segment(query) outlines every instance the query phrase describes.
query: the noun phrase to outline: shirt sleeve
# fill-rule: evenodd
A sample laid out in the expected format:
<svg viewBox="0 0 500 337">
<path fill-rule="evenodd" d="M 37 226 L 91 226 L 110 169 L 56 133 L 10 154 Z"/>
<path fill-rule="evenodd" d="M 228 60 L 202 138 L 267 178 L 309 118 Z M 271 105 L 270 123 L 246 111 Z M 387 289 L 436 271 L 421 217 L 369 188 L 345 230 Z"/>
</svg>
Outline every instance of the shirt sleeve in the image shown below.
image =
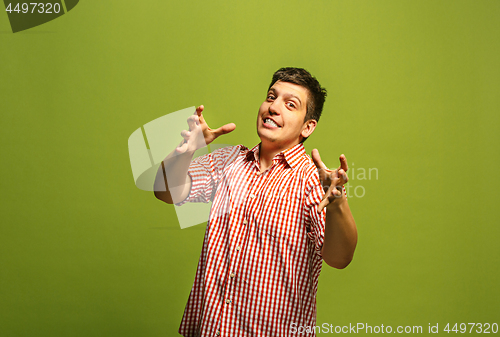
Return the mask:
<svg viewBox="0 0 500 337">
<path fill-rule="evenodd" d="M 319 256 L 321 256 L 321 252 L 324 240 L 326 215 L 326 207 L 318 214 L 318 208 L 325 193 L 321 187 L 318 171 L 314 168 L 313 172 L 309 177 L 306 182 L 305 217 L 305 223 L 308 237 L 314 245 L 314 249 Z"/>
<path fill-rule="evenodd" d="M 188 170 L 188 174 L 191 178 L 191 189 L 186 199 L 175 205 L 180 206 L 187 202 L 200 202 L 207 203 L 213 200 L 220 178 L 224 171 L 224 169 L 236 156 L 240 151 L 240 146 L 231 146 L 229 147 L 221 148 L 211 153 L 195 158 L 190 165 Z"/>
<path fill-rule="evenodd" d="M 211 154 L 208 154 L 194 159 L 190 165 L 188 170 L 188 174 L 191 178 L 191 186 L 190 191 L 186 199 L 175 205 L 180 206 L 187 202 L 199 202 L 208 203 L 211 199 L 215 183 L 213 175 L 210 169 L 210 164 L 212 161 Z"/>
</svg>

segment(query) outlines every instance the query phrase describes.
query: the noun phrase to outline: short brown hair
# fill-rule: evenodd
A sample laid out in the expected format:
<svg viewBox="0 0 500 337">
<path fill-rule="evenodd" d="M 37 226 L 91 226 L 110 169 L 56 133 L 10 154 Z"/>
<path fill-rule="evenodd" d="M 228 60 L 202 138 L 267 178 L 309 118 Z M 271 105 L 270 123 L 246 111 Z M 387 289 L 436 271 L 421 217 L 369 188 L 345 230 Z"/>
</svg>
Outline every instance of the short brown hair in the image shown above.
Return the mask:
<svg viewBox="0 0 500 337">
<path fill-rule="evenodd" d="M 306 88 L 309 93 L 306 114 L 304 121 L 312 119 L 319 121 L 327 94 L 326 89 L 322 87 L 315 77 L 310 74 L 307 70 L 300 68 L 286 67 L 280 69 L 273 74 L 272 81 L 269 86 L 268 90 L 278 81 L 287 82 L 299 85 Z"/>
</svg>

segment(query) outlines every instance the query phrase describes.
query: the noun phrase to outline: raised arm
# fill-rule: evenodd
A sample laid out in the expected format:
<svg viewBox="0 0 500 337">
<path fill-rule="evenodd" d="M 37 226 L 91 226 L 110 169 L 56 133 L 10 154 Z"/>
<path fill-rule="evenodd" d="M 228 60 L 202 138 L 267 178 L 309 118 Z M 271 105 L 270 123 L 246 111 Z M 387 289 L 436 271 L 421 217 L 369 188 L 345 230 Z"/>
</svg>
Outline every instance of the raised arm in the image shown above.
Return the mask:
<svg viewBox="0 0 500 337">
<path fill-rule="evenodd" d="M 326 213 L 325 236 L 322 251 L 323 260 L 330 266 L 340 269 L 345 268 L 351 261 L 353 257 L 357 242 L 357 229 L 343 190 L 343 186 L 348 180 L 347 173 L 348 168 L 346 159 L 344 155 L 340 155 L 340 167 L 335 170 L 329 170 L 321 160 L 318 150 L 314 149 L 312 153 L 312 158 L 315 164 L 318 169 L 321 183 L 324 188 L 328 188 L 321 203 L 318 208 L 318 213 L 326 206 Z"/>
<path fill-rule="evenodd" d="M 187 173 L 193 157 L 194 152 L 198 149 L 207 145 L 214 141 L 219 136 L 231 132 L 236 128 L 234 123 L 227 124 L 217 129 L 213 129 L 209 128 L 203 117 L 202 113 L 204 109 L 203 104 L 196 109 L 196 113 L 189 117 L 187 121 L 188 125 L 188 130 L 183 130 L 181 134 L 184 139 L 163 161 L 157 172 L 154 185 L 154 194 L 158 199 L 170 204 L 178 203 L 186 199 L 189 194 L 191 187 L 191 179 Z M 167 175 L 171 186 L 167 185 Z"/>
</svg>

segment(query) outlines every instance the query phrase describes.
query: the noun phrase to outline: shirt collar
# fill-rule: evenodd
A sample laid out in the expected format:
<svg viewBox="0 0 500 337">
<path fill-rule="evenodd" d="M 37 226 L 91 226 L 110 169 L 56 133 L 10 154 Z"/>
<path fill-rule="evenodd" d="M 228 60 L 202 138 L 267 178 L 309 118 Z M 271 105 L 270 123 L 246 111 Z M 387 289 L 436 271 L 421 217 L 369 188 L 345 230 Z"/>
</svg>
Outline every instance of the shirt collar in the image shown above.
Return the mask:
<svg viewBox="0 0 500 337">
<path fill-rule="evenodd" d="M 279 153 L 273 159 L 284 159 L 287 164 L 292 168 L 295 168 L 298 164 L 300 157 L 306 154 L 305 149 L 302 143 L 298 143 L 298 144 Z M 249 161 L 259 161 L 260 142 L 246 153 L 246 159 Z"/>
</svg>

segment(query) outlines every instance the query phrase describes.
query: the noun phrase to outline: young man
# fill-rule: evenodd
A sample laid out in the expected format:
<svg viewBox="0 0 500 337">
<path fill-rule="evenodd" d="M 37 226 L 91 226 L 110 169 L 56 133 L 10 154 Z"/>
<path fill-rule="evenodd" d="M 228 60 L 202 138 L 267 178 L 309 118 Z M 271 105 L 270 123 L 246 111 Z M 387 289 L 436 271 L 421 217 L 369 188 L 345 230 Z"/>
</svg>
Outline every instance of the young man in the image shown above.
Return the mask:
<svg viewBox="0 0 500 337">
<path fill-rule="evenodd" d="M 316 326 L 316 298 L 317 284 L 323 260 L 329 265 L 338 268 L 345 268 L 352 260 L 357 240 L 357 230 L 342 187 L 348 181 L 346 156 L 340 155 L 340 168 L 330 171 L 322 162 L 317 150 L 313 150 L 311 159 L 305 152 L 302 142 L 313 133 L 321 114 L 327 91 L 306 70 L 298 68 L 282 68 L 275 73 L 257 117 L 257 130 L 261 143 L 250 149 L 240 145 L 220 149 L 192 161 L 192 155 L 196 149 L 235 129 L 235 124 L 228 124 L 214 130 L 210 129 L 202 116 L 203 106 L 197 107 L 196 114 L 188 119 L 189 131 L 182 131 L 184 142 L 167 158 L 156 176 L 155 196 L 168 203 L 201 202 L 213 202 L 195 278 L 179 331 L 182 336 L 291 336 L 292 326 Z M 165 187 L 167 175 L 171 188 Z"/>
</svg>

